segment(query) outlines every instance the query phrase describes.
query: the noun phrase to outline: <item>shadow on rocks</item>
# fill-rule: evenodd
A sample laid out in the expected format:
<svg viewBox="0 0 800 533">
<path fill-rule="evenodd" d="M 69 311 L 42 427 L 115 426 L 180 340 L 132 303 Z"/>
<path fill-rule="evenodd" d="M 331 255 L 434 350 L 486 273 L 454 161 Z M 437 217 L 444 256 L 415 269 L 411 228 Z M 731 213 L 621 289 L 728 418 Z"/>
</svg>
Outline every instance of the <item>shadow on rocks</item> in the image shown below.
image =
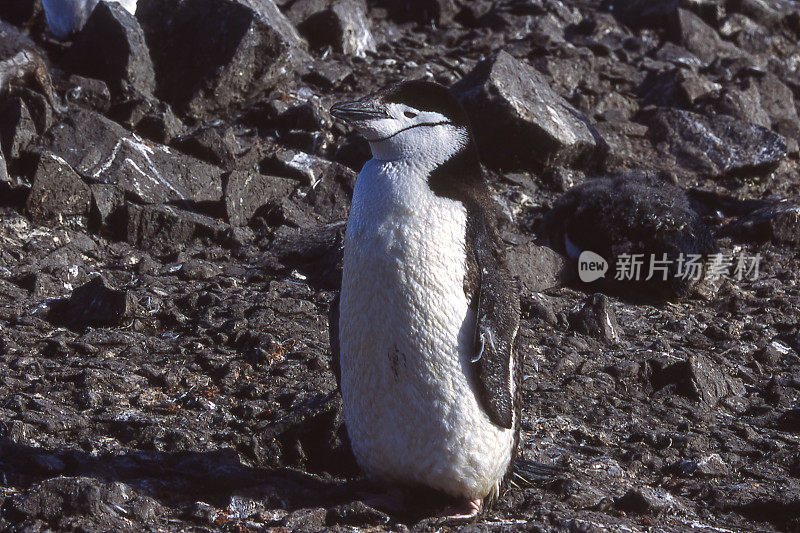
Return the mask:
<svg viewBox="0 0 800 533">
<path fill-rule="evenodd" d="M 24 489 L 3 501 L 2 513 L 13 519 L 36 519 L 56 523 L 64 517 L 86 516 L 91 518 L 95 526 L 114 527 L 117 514 L 146 521 L 149 515 L 160 515 L 158 508 L 169 507 L 188 518 L 202 521 L 202 506 L 231 510 L 237 506 L 247 508 L 243 513 L 252 515 L 285 517 L 295 509 L 331 507 L 352 501 L 352 493 L 361 484 L 322 477 L 287 468 L 267 469 L 243 465 L 235 451 L 227 448 L 204 452 L 187 451 L 171 452 L 136 450 L 121 454 L 106 453 L 97 455 L 74 449 L 46 449 L 17 444 L 6 435 L 0 438 L 0 475 L 4 485 Z M 142 512 L 142 506 L 152 509 Z"/>
</svg>

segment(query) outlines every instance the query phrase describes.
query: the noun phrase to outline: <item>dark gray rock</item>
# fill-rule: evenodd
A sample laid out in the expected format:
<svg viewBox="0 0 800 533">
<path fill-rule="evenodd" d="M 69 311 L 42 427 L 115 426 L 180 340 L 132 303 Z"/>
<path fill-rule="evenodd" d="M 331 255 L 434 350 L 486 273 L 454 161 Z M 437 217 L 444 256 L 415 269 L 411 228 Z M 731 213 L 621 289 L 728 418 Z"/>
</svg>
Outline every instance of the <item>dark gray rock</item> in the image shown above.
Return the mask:
<svg viewBox="0 0 800 533">
<path fill-rule="evenodd" d="M 337 0 L 329 8 L 313 14 L 307 18 L 299 25 L 298 29 L 307 40 L 312 47 L 319 48 L 330 46 L 335 50 L 342 53 L 359 57 L 364 57 L 367 53 L 376 51 L 375 41 L 370 30 L 370 24 L 365 12 L 365 7 L 362 2 L 354 0 Z"/>
<path fill-rule="evenodd" d="M 9 182 L 10 179 L 9 176 L 5 159 L 2 150 L 0 150 L 0 182 Z"/>
<path fill-rule="evenodd" d="M 609 10 L 621 21 L 630 26 L 635 28 L 648 27 L 663 27 L 664 20 L 675 13 L 678 7 L 679 0 L 604 0 L 603 7 Z"/>
<path fill-rule="evenodd" d="M 188 134 L 179 136 L 173 141 L 172 146 L 185 153 L 211 164 L 229 168 L 234 164 L 238 147 L 233 131 L 228 129 L 221 133 L 214 128 L 202 128 Z"/>
<path fill-rule="evenodd" d="M 537 245 L 531 242 L 514 246 L 507 250 L 507 259 L 512 273 L 519 278 L 522 287 L 526 293 L 540 292 L 563 284 L 567 276 L 566 259 L 551 248 Z"/>
<path fill-rule="evenodd" d="M 796 205 L 795 206 L 779 210 L 770 217 L 770 222 L 771 238 L 773 242 L 787 244 L 800 244 L 800 206 Z"/>
<path fill-rule="evenodd" d="M 576 332 L 595 337 L 609 343 L 615 343 L 619 342 L 622 331 L 617 321 L 615 314 L 609 305 L 608 299 L 605 295 L 599 294 L 594 294 L 587 298 L 587 301 L 581 309 L 571 314 L 569 318 L 570 327 Z"/>
<path fill-rule="evenodd" d="M 724 368 L 700 354 L 694 354 L 684 361 L 670 365 L 662 370 L 655 369 L 651 378 L 653 385 L 657 389 L 669 384 L 674 384 L 679 393 L 691 399 L 699 401 L 711 407 L 716 406 L 719 401 L 728 396 L 742 396 L 745 390 L 741 380 L 727 375 Z"/>
<path fill-rule="evenodd" d="M 780 415 L 778 422 L 779 427 L 785 431 L 793 433 L 800 434 L 800 408 L 797 408 L 788 410 Z"/>
<path fill-rule="evenodd" d="M 71 75 L 68 81 L 68 86 L 65 96 L 67 103 L 74 104 L 102 113 L 106 113 L 109 109 L 111 104 L 111 94 L 107 84 L 103 81 L 98 79 L 88 78 L 76 75 Z"/>
<path fill-rule="evenodd" d="M 254 172 L 232 171 L 227 179 L 224 194 L 224 198 L 227 216 L 230 223 L 236 226 L 246 225 L 257 210 L 264 206 L 271 204 L 283 198 L 287 198 L 297 188 L 298 184 L 295 180 L 266 175 Z"/>
<path fill-rule="evenodd" d="M 776 37 L 773 31 L 767 30 L 751 20 L 744 17 L 742 18 L 748 22 L 744 23 L 743 27 L 736 31 L 730 40 L 740 49 L 756 57 L 763 54 L 768 54 L 772 51 L 775 44 L 781 37 Z"/>
<path fill-rule="evenodd" d="M 642 96 L 645 105 L 684 107 L 691 107 L 702 99 L 712 97 L 720 92 L 722 88 L 720 84 L 713 82 L 706 77 L 692 70 L 685 68 L 674 68 L 669 70 L 651 72 L 639 88 L 639 92 Z"/>
<path fill-rule="evenodd" d="M 341 174 L 347 174 L 348 170 L 341 165 L 307 153 L 294 150 L 278 149 L 260 163 L 260 170 L 265 173 L 270 173 L 293 178 L 298 180 L 305 185 L 309 185 L 313 189 L 326 176 Z M 349 171 L 353 182 L 354 183 L 355 174 Z"/>
<path fill-rule="evenodd" d="M 721 235 L 731 236 L 741 241 L 760 242 L 770 241 L 777 244 L 800 244 L 800 204 L 790 201 L 782 201 L 757 209 L 746 215 L 737 219 L 720 231 Z"/>
<path fill-rule="evenodd" d="M 159 88 L 169 103 L 178 110 L 192 116 L 199 116 L 211 112 L 224 112 L 251 104 L 264 96 L 267 91 L 288 80 L 291 75 L 310 61 L 304 42 L 291 24 L 271 0 L 195 0 L 181 3 L 174 12 L 167 14 L 169 21 L 161 32 L 157 27 L 147 31 L 150 46 L 153 51 Z"/>
<path fill-rule="evenodd" d="M 51 220 L 63 216 L 88 214 L 91 198 L 91 193 L 89 188 L 74 171 L 65 160 L 49 152 L 45 152 L 40 157 L 34 177 L 33 185 L 26 203 L 26 210 L 33 220 L 40 222 Z"/>
<path fill-rule="evenodd" d="M 17 159 L 37 136 L 36 126 L 27 105 L 21 97 L 14 97 L 5 101 L 0 110 L 0 144 L 4 153 L 9 160 Z"/>
<path fill-rule="evenodd" d="M 297 27 L 311 16 L 328 8 L 331 4 L 331 0 L 293 0 L 284 11 L 284 13 L 290 22 Z"/>
<path fill-rule="evenodd" d="M 327 512 L 325 508 L 308 508 L 304 509 L 299 509 L 290 513 L 285 522 L 285 527 L 292 531 L 319 531 L 324 529 Z"/>
<path fill-rule="evenodd" d="M 711 118 L 684 110 L 660 109 L 647 116 L 653 137 L 659 149 L 674 156 L 680 165 L 688 169 L 715 177 L 730 175 L 763 175 L 776 167 L 787 155 L 787 143 L 783 137 L 762 127 L 744 122 L 731 117 L 720 115 Z"/>
<path fill-rule="evenodd" d="M 193 281 L 204 281 L 212 279 L 220 273 L 220 269 L 210 262 L 198 259 L 190 259 L 182 264 L 178 274 L 181 279 Z"/>
<path fill-rule="evenodd" d="M 622 497 L 615 499 L 614 503 L 614 507 L 624 512 L 639 514 L 644 514 L 665 512 L 678 507 L 676 498 L 664 489 L 655 489 L 647 487 L 629 489 Z"/>
<path fill-rule="evenodd" d="M 761 26 L 771 30 L 779 29 L 783 24 L 787 16 L 796 11 L 797 7 L 787 2 L 783 2 L 779 0 L 737 0 L 731 3 L 731 9 L 746 16 L 754 21 Z"/>
<path fill-rule="evenodd" d="M 265 258 L 274 269 L 294 268 L 309 278 L 309 282 L 320 286 L 338 290 L 341 286 L 342 253 L 342 245 L 344 237 L 345 223 L 340 222 L 332 224 L 296 229 L 283 226 L 277 230 L 269 251 L 269 257 Z"/>
<path fill-rule="evenodd" d="M 740 120 L 766 128 L 771 128 L 771 121 L 770 117 L 763 109 L 761 103 L 761 98 L 758 89 L 750 80 L 746 80 L 738 84 L 729 84 L 725 89 L 717 103 L 716 108 L 718 112 L 731 116 Z"/>
<path fill-rule="evenodd" d="M 34 0 L 17 0 L 13 2 L 4 2 L 0 7 L 0 18 L 8 22 L 17 26 L 26 26 L 32 23 L 34 17 L 42 12 L 41 2 Z"/>
<path fill-rule="evenodd" d="M 290 107 L 277 116 L 276 121 L 278 128 L 284 131 L 300 130 L 303 131 L 317 131 L 325 128 L 331 124 L 331 116 L 316 102 L 306 102 L 301 104 Z"/>
<path fill-rule="evenodd" d="M 722 459 L 719 454 L 713 453 L 700 458 L 696 461 L 697 468 L 696 472 L 701 475 L 709 477 L 728 475 L 733 471 L 733 468 Z"/>
<path fill-rule="evenodd" d="M 321 62 L 317 61 L 310 65 L 308 70 L 303 76 L 303 80 L 315 86 L 325 90 L 329 90 L 337 87 L 344 82 L 352 77 L 353 71 L 351 68 L 341 63 L 330 61 Z"/>
<path fill-rule="evenodd" d="M 771 73 L 766 73 L 754 79 L 759 92 L 761 107 L 771 119 L 771 126 L 773 130 L 785 136 L 800 140 L 800 121 L 794 101 L 794 94 L 778 77 Z"/>
<path fill-rule="evenodd" d="M 558 324 L 558 318 L 549 299 L 540 294 L 532 293 L 529 295 L 521 294 L 521 309 L 523 318 L 537 318 L 547 324 L 554 326 Z"/>
<path fill-rule="evenodd" d="M 83 29 L 76 37 L 65 58 L 66 65 L 74 72 L 105 81 L 112 89 L 123 93 L 152 94 L 155 90 L 155 74 L 143 31 L 136 18 L 117 3 L 101 2 L 96 6 Z"/>
<path fill-rule="evenodd" d="M 90 185 L 92 200 L 92 214 L 99 226 L 104 229 L 116 233 L 120 233 L 116 225 L 122 209 L 125 205 L 125 191 L 116 185 L 98 183 Z"/>
<path fill-rule="evenodd" d="M 681 6 L 693 12 L 716 27 L 721 19 L 725 16 L 727 9 L 727 4 L 730 4 L 725 0 L 680 0 Z"/>
<path fill-rule="evenodd" d="M 773 366 L 780 362 L 787 353 L 789 349 L 777 342 L 772 342 L 757 351 L 754 355 L 757 360 L 767 365 Z"/>
<path fill-rule="evenodd" d="M 555 165 L 583 165 L 603 155 L 606 145 L 587 119 L 551 89 L 542 75 L 531 66 L 502 51 L 477 65 L 475 69 L 453 86 L 453 91 L 463 103 L 473 124 L 481 126 L 473 129 L 483 161 L 491 167 L 506 170 L 538 170 Z"/>
<path fill-rule="evenodd" d="M 147 206 L 127 204 L 125 237 L 128 243 L 143 249 L 149 249 L 153 247 L 168 247 L 184 245 L 197 238 L 204 238 L 219 242 L 226 242 L 229 237 L 230 227 L 214 218 L 165 205 Z"/>
<path fill-rule="evenodd" d="M 754 31 L 760 29 L 758 25 L 751 19 L 739 13 L 733 13 L 723 19 L 720 23 L 718 27 L 719 34 L 728 41 L 735 39 L 742 32 Z"/>
<path fill-rule="evenodd" d="M 182 201 L 195 202 L 211 202 L 222 200 L 222 170 L 159 145 L 148 143 L 131 134 L 119 125 L 98 114 L 84 110 L 74 112 L 66 121 L 53 126 L 42 138 L 41 142 L 45 148 L 66 160 L 76 171 L 89 181 L 95 183 L 114 184 L 143 203 L 156 203 Z M 86 151 L 75 150 L 74 146 L 88 146 Z"/>
<path fill-rule="evenodd" d="M 109 287 L 102 276 L 97 276 L 73 291 L 66 305 L 64 319 L 74 324 L 119 324 L 122 320 L 133 317 L 138 307 L 134 296 L 125 290 L 119 290 Z"/>
<path fill-rule="evenodd" d="M 109 506 L 105 504 L 100 484 L 97 480 L 86 478 L 73 478 L 65 477 L 46 480 L 31 488 L 27 493 L 12 500 L 11 505 L 14 510 L 30 517 L 41 518 L 47 520 L 54 520 L 64 515 L 78 513 L 99 516 L 107 516 L 110 512 Z"/>
<path fill-rule="evenodd" d="M 337 163 L 327 163 L 317 182 L 306 195 L 305 202 L 312 207 L 315 214 L 325 223 L 330 223 L 346 219 L 348 213 L 357 175 L 354 171 Z"/>
<path fill-rule="evenodd" d="M 452 23 L 460 8 L 454 0 L 403 0 L 399 1 L 383 0 L 376 3 L 387 9 L 390 17 L 397 22 L 416 22 L 422 24 L 428 25 L 432 24 L 446 26 Z"/>
<path fill-rule="evenodd" d="M 705 64 L 695 55 L 683 47 L 671 42 L 665 42 L 655 54 L 655 59 L 660 62 L 666 62 L 678 67 L 696 69 Z M 648 65 L 648 70 L 660 70 L 664 67 L 660 63 L 653 65 Z"/>
<path fill-rule="evenodd" d="M 23 100 L 29 111 L 36 129 L 37 135 L 41 134 L 54 124 L 57 118 L 56 109 L 59 113 L 62 109 L 59 106 L 53 107 L 47 96 L 26 87 L 21 87 L 15 91 Z"/>
<path fill-rule="evenodd" d="M 193 504 L 188 511 L 188 515 L 194 520 L 202 524 L 213 524 L 217 516 L 220 512 L 217 508 L 204 502 L 198 501 Z"/>
<path fill-rule="evenodd" d="M 49 103 L 55 108 L 60 108 L 53 92 L 53 88 L 46 60 L 46 53 L 34 43 L 30 37 L 14 26 L 0 21 L 0 95 L 11 85 L 24 85 L 31 80 L 36 82 L 38 88 L 46 97 Z"/>
<path fill-rule="evenodd" d="M 39 482 L 8 501 L 9 507 L 13 512 L 31 519 L 41 519 L 53 524 L 59 524 L 58 529 L 95 530 L 130 530 L 131 519 L 148 521 L 153 519 L 156 512 L 163 512 L 163 507 L 151 498 L 140 496 L 129 486 L 119 482 L 105 483 L 89 477 L 59 477 Z"/>
<path fill-rule="evenodd" d="M 170 144 L 183 133 L 184 125 L 167 103 L 150 98 L 138 98 L 129 101 L 115 109 L 114 116 L 125 126 L 141 136 L 161 144 Z"/>
<path fill-rule="evenodd" d="M 741 57 L 746 55 L 734 45 L 721 39 L 716 30 L 707 24 L 697 15 L 685 9 L 678 9 L 673 19 L 671 34 L 673 40 L 677 43 L 682 45 L 704 62 L 710 62 L 719 57 Z"/>
<path fill-rule="evenodd" d="M 335 525 L 362 527 L 379 526 L 388 524 L 391 519 L 389 515 L 381 511 L 368 506 L 359 500 L 351 503 L 337 506 L 328 510 L 326 517 L 326 525 L 330 526 Z"/>
</svg>

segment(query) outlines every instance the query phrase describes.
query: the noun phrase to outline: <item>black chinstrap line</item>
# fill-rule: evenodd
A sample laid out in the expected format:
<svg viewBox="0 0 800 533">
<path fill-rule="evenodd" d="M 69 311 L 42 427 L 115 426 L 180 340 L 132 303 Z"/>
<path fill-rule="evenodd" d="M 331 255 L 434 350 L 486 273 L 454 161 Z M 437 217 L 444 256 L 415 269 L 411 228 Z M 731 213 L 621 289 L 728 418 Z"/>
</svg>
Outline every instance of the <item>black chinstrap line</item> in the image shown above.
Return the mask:
<svg viewBox="0 0 800 533">
<path fill-rule="evenodd" d="M 418 127 L 432 127 L 442 125 L 454 125 L 454 123 L 447 121 L 441 121 L 439 122 L 427 123 L 415 124 L 402 129 L 392 134 L 382 138 L 374 139 L 366 139 L 372 143 L 377 142 L 381 142 L 389 139 L 405 131 Z"/>
</svg>

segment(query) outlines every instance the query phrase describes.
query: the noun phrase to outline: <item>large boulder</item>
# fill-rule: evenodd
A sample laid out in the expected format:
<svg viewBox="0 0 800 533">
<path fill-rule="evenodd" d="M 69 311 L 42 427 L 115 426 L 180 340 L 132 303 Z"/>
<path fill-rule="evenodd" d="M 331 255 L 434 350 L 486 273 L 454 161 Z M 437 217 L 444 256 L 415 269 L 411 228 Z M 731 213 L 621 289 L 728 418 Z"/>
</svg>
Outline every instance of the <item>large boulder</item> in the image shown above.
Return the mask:
<svg viewBox="0 0 800 533">
<path fill-rule="evenodd" d="M 124 236 L 129 244 L 145 249 L 149 249 L 161 247 L 178 247 L 198 238 L 204 238 L 219 242 L 224 241 L 226 236 L 229 232 L 230 226 L 216 219 L 196 213 L 165 205 L 138 205 L 129 203 L 125 212 L 125 221 Z"/>
<path fill-rule="evenodd" d="M 147 142 L 101 115 L 90 111 L 82 110 L 75 112 L 65 121 L 54 126 L 43 135 L 41 142 L 43 147 L 62 158 L 88 182 L 114 185 L 136 200 L 145 203 L 186 202 L 190 203 L 213 202 L 222 200 L 222 170 L 158 144 Z M 85 150 L 76 150 L 75 146 L 84 146 Z"/>
<path fill-rule="evenodd" d="M 704 62 L 710 62 L 719 57 L 743 57 L 744 53 L 734 45 L 722 39 L 714 28 L 705 23 L 699 16 L 685 9 L 678 9 L 673 16 L 671 26 L 671 37 L 677 43 L 682 45 Z"/>
<path fill-rule="evenodd" d="M 584 165 L 606 153 L 606 145 L 588 119 L 551 89 L 543 75 L 526 63 L 516 59 L 504 50 L 478 64 L 474 70 L 453 86 L 453 91 L 464 105 L 474 126 L 473 130 L 483 160 L 488 166 L 503 170 L 540 170 L 555 165 Z"/>
<path fill-rule="evenodd" d="M 105 81 L 113 90 L 151 95 L 155 90 L 155 74 L 143 31 L 136 18 L 117 3 L 100 2 L 94 10 L 80 34 L 78 34 L 65 59 L 66 64 L 75 72 Z"/>
<path fill-rule="evenodd" d="M 233 171 L 228 177 L 225 188 L 224 198 L 227 217 L 230 223 L 237 226 L 246 225 L 259 208 L 279 201 L 289 196 L 299 185 L 295 180 L 262 174 L 254 172 Z"/>
<path fill-rule="evenodd" d="M 653 138 L 659 150 L 673 156 L 681 167 L 714 177 L 719 177 L 732 174 L 741 175 L 755 175 L 764 174 L 775 168 L 787 155 L 787 143 L 784 137 L 765 128 L 724 115 L 710 117 L 687 111 L 672 109 L 658 109 L 646 117 Z"/>
<path fill-rule="evenodd" d="M 187 0 L 183 2 L 143 2 L 139 7 L 138 16 L 144 28 L 156 67 L 156 78 L 163 97 L 177 110 L 191 116 L 199 116 L 209 113 L 222 112 L 244 106 L 257 100 L 270 90 L 289 79 L 296 70 L 312 61 L 305 50 L 306 44 L 289 21 L 271 0 Z"/>
<path fill-rule="evenodd" d="M 313 14 L 303 21 L 299 28 L 312 46 L 319 47 L 332 46 L 336 51 L 349 55 L 364 57 L 368 51 L 374 52 L 376 48 L 375 41 L 370 30 L 370 25 L 363 4 L 354 0 L 338 0 L 328 8 Z"/>
<path fill-rule="evenodd" d="M 40 158 L 34 177 L 33 185 L 27 199 L 26 208 L 32 219 L 39 222 L 50 220 L 61 216 L 86 214 L 89 210 L 91 196 L 90 189 L 63 159 L 51 153 L 45 152 Z"/>
</svg>

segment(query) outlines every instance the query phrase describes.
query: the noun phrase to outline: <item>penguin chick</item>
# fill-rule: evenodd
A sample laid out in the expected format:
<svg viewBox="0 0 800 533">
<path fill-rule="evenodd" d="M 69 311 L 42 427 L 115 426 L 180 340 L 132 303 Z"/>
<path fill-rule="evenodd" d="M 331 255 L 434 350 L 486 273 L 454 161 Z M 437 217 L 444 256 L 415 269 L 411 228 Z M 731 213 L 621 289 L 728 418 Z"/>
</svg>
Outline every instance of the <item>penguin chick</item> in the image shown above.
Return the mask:
<svg viewBox="0 0 800 533">
<path fill-rule="evenodd" d="M 333 304 L 331 320 L 331 350 L 338 356 L 345 423 L 356 459 L 368 477 L 390 485 L 430 487 L 462 502 L 453 516 L 471 519 L 481 511 L 484 498 L 496 496 L 516 453 L 519 430 L 519 383 L 522 361 L 514 347 L 520 316 L 518 292 L 508 267 L 466 113 L 447 88 L 431 82 L 409 81 L 356 101 L 335 104 L 330 113 L 354 127 L 369 143 L 373 157 L 363 167 L 356 182 L 344 240 L 343 277 L 339 300 Z"/>
<path fill-rule="evenodd" d="M 600 288 L 618 291 L 635 298 L 650 300 L 682 298 L 689 295 L 695 286 L 696 276 L 688 276 L 688 261 L 693 257 L 703 272 L 706 258 L 719 250 L 710 229 L 693 207 L 685 192 L 680 188 L 643 173 L 626 173 L 612 177 L 592 179 L 573 188 L 560 197 L 545 216 L 538 232 L 547 239 L 551 247 L 572 259 L 577 259 L 582 252 L 590 251 L 600 255 L 608 262 L 609 269 L 605 277 L 594 282 Z M 639 276 L 616 280 L 621 256 L 640 256 Z"/>
</svg>

